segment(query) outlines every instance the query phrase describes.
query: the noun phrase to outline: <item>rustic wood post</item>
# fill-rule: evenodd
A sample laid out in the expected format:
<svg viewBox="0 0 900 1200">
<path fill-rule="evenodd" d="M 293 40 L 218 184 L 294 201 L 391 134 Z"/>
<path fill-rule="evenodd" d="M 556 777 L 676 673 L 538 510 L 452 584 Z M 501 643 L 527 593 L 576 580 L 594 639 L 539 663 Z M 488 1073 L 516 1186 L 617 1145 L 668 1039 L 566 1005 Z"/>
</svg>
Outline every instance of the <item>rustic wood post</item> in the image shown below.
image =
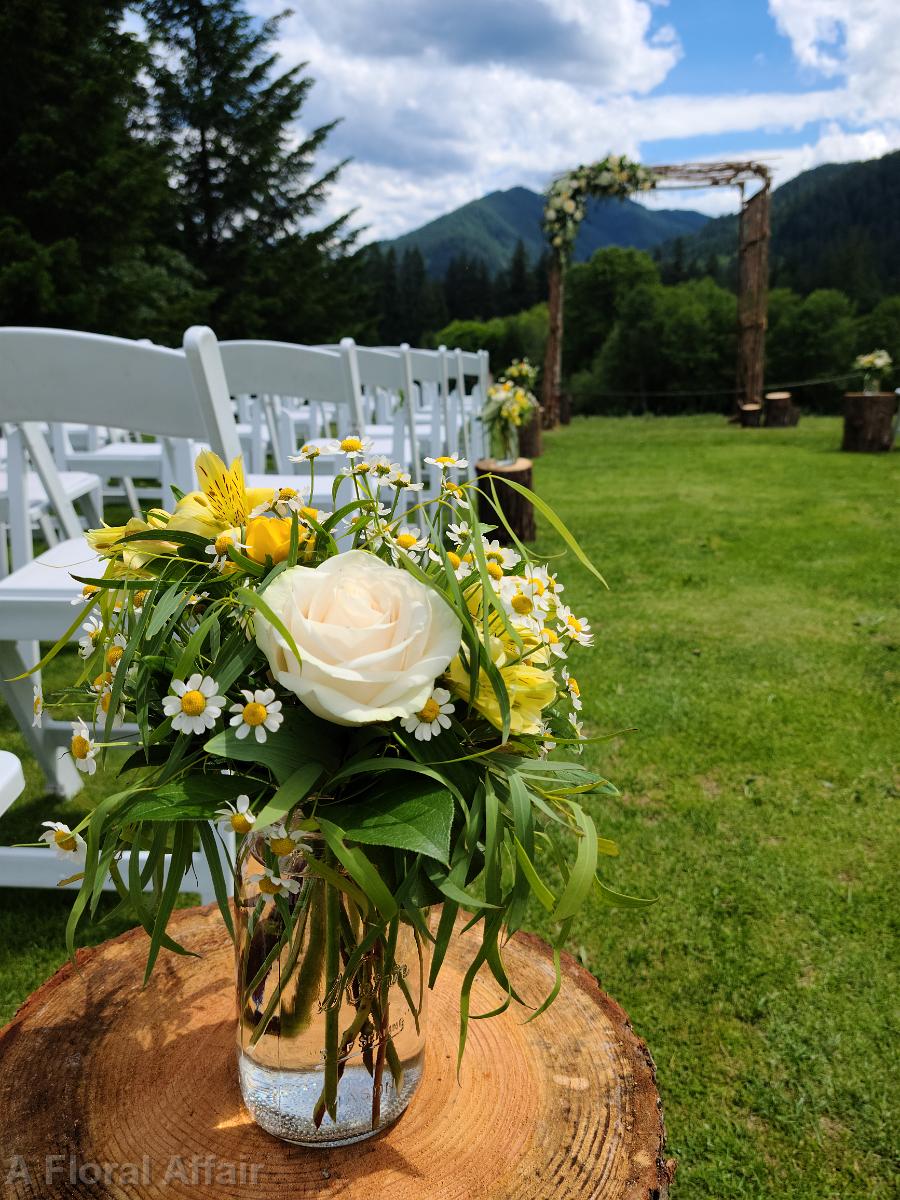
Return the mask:
<svg viewBox="0 0 900 1200">
<path fill-rule="evenodd" d="M 736 388 L 738 406 L 761 403 L 762 396 L 765 358 L 765 335 L 767 320 L 769 218 L 770 181 L 767 173 L 762 188 L 743 203 L 743 185 L 741 185 L 742 204 L 739 227 L 738 313 L 738 354 Z"/>
<path fill-rule="evenodd" d="M 5 1180 L 8 1200 L 126 1200 L 270 1200 L 274 1197 L 325 1200 L 441 1200 L 450 1196 L 484 1200 L 520 1198 L 666 1200 L 675 1166 L 665 1152 L 665 1132 L 653 1061 L 622 1009 L 572 957 L 562 955 L 562 989 L 550 1012 L 527 1024 L 518 1010 L 472 1024 L 459 1080 L 456 1073 L 460 986 L 480 944 L 480 930 L 463 934 L 461 917 L 435 991 L 429 994 L 425 1071 L 421 1087 L 401 1120 L 372 1141 L 338 1149 L 307 1149 L 282 1143 L 255 1126 L 241 1103 L 236 1071 L 233 950 L 218 913 L 209 907 L 175 913 L 170 933 L 197 958 L 163 953 L 147 986 L 141 987 L 148 942 L 141 929 L 79 955 L 32 995 L 0 1037 L 0 1163 L 25 1167 Z M 504 967 L 526 1003 L 537 1007 L 555 977 L 551 949 L 535 937 L 519 933 L 504 945 Z M 474 980 L 471 1011 L 482 1013 L 500 1006 L 505 997 L 486 969 Z"/>
<path fill-rule="evenodd" d="M 892 392 L 875 393 L 846 393 L 844 400 L 844 422 L 842 450 L 854 452 L 876 453 L 890 451 L 894 440 L 894 420 L 898 405 L 897 395 Z"/>
<path fill-rule="evenodd" d="M 564 312 L 564 267 L 559 254 L 553 254 L 549 272 L 549 292 L 548 296 L 549 328 L 545 356 L 542 388 L 543 428 L 553 429 L 559 422 L 562 357 L 562 343 Z"/>
<path fill-rule="evenodd" d="M 497 538 L 502 544 L 511 545 L 513 540 L 500 520 L 493 504 L 491 482 L 486 476 L 493 476 L 493 483 L 504 517 L 519 540 L 524 542 L 533 541 L 536 535 L 534 508 L 530 502 L 513 488 L 505 486 L 504 480 L 509 479 L 532 490 L 532 460 L 520 456 L 514 463 L 507 465 L 489 459 L 476 462 L 478 485 L 481 490 L 479 497 L 479 519 L 484 523 L 497 526 L 496 532 L 490 536 Z"/>
</svg>

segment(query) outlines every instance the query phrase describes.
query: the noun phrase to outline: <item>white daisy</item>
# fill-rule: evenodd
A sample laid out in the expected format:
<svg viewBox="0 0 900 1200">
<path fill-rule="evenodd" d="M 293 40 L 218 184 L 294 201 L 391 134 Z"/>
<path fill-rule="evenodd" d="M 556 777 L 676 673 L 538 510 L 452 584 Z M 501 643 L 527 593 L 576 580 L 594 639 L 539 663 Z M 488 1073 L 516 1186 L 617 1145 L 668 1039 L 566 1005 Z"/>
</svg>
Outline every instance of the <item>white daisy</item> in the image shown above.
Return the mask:
<svg viewBox="0 0 900 1200">
<path fill-rule="evenodd" d="M 42 722 L 44 703 L 42 688 L 40 684 L 33 686 L 33 727 L 42 728 Z"/>
<path fill-rule="evenodd" d="M 448 539 L 458 546 L 462 545 L 469 541 L 472 532 L 468 522 L 462 521 L 458 523 L 451 523 L 448 525 L 446 535 Z"/>
<path fill-rule="evenodd" d="M 415 561 L 428 549 L 428 538 L 423 535 L 418 527 L 404 525 L 390 535 L 391 544 L 395 559 L 400 556 L 398 551 L 409 556 Z"/>
<path fill-rule="evenodd" d="M 460 458 L 455 451 L 453 454 L 434 457 L 426 457 L 425 462 L 429 465 L 438 466 L 442 471 L 446 471 L 450 469 L 460 469 L 468 466 L 468 460 Z"/>
<path fill-rule="evenodd" d="M 227 531 L 222 533 L 211 543 L 205 547 L 205 553 L 213 558 L 212 568 L 220 572 L 231 563 L 227 552 L 229 547 L 233 546 L 239 549 L 245 549 L 244 545 L 236 540 L 232 532 Z"/>
<path fill-rule="evenodd" d="M 450 700 L 450 691 L 437 687 L 420 711 L 402 720 L 402 727 L 408 732 L 414 733 L 416 740 L 427 741 L 434 737 L 439 736 L 443 729 L 451 727 L 450 715 L 454 710 L 454 705 Z"/>
<path fill-rule="evenodd" d="M 370 473 L 373 478 L 381 482 L 387 482 L 391 476 L 398 472 L 402 472 L 402 468 L 399 464 L 391 463 L 389 459 L 380 455 L 370 462 Z"/>
<path fill-rule="evenodd" d="M 240 691 L 246 702 L 233 704 L 229 710 L 233 715 L 229 724 L 237 729 L 236 736 L 239 740 L 246 738 L 252 730 L 258 743 L 266 742 L 267 731 L 276 733 L 284 719 L 281 701 L 275 699 L 274 689 L 263 689 L 254 691 L 246 690 Z"/>
<path fill-rule="evenodd" d="M 305 501 L 293 487 L 285 486 L 278 489 L 273 500 L 272 508 L 280 517 L 285 518 L 289 517 L 291 513 L 295 512 L 299 513 L 304 505 Z"/>
<path fill-rule="evenodd" d="M 112 690 L 109 687 L 101 692 L 98 703 L 98 713 L 102 713 L 105 720 L 108 715 L 112 697 Z M 124 722 L 125 712 L 124 705 L 120 704 L 120 706 L 113 716 L 112 728 L 119 728 Z"/>
<path fill-rule="evenodd" d="M 482 537 L 483 548 L 488 564 L 493 562 L 497 564 L 505 571 L 512 570 L 521 560 L 520 555 L 510 548 L 502 546 L 496 539 L 491 541 Z"/>
<path fill-rule="evenodd" d="M 278 489 L 274 489 L 269 499 L 260 503 L 249 512 L 247 517 L 248 521 L 267 515 L 273 511 L 278 497 Z"/>
<path fill-rule="evenodd" d="M 307 444 L 302 447 L 297 455 L 289 456 L 289 461 L 299 463 L 311 461 L 320 455 L 322 451 L 316 444 Z"/>
<path fill-rule="evenodd" d="M 86 659 L 90 657 L 102 636 L 103 630 L 103 625 L 97 614 L 92 614 L 82 627 L 86 634 L 79 639 L 79 656 Z"/>
<path fill-rule="evenodd" d="M 558 658 L 563 659 L 567 659 L 567 653 L 565 647 L 556 631 L 546 626 L 539 631 L 542 643 L 547 647 L 551 654 Z"/>
<path fill-rule="evenodd" d="M 575 677 L 571 675 L 566 667 L 562 668 L 562 677 L 567 689 L 572 704 L 575 710 L 581 710 L 583 706 L 581 695 L 580 687 Z"/>
<path fill-rule="evenodd" d="M 409 472 L 401 470 L 396 470 L 389 478 L 387 482 L 393 487 L 398 490 L 418 491 L 423 489 L 424 485 L 422 482 L 414 483 Z"/>
<path fill-rule="evenodd" d="M 60 822 L 44 821 L 41 826 L 46 829 L 40 838 L 55 851 L 56 857 L 83 865 L 86 851 L 86 844 L 81 835 L 73 832 L 68 825 Z"/>
<path fill-rule="evenodd" d="M 172 728 L 185 733 L 202 734 L 213 727 L 227 701 L 225 697 L 217 694 L 218 684 L 210 677 L 195 673 L 187 681 L 173 680 L 170 685 L 172 693 L 163 699 L 163 709 L 166 717 L 173 717 Z"/>
<path fill-rule="evenodd" d="M 85 584 L 80 592 L 75 595 L 70 602 L 70 606 L 81 606 L 87 603 L 94 598 L 100 590 L 97 586 L 89 584 Z"/>
<path fill-rule="evenodd" d="M 339 440 L 330 441 L 325 448 L 326 452 L 331 454 L 342 453 L 351 461 L 366 454 L 372 449 L 373 445 L 370 439 L 354 435 L 350 435 Z"/>
<path fill-rule="evenodd" d="M 264 833 L 270 849 L 278 858 L 284 858 L 293 854 L 302 839 L 302 833 L 298 831 L 288 831 L 283 823 L 275 823 L 265 829 Z"/>
<path fill-rule="evenodd" d="M 140 613 L 149 594 L 149 589 L 140 589 L 135 591 L 134 592 L 132 598 L 133 609 L 135 613 Z"/>
<path fill-rule="evenodd" d="M 242 794 L 237 797 L 236 803 L 227 802 L 215 812 L 215 817 L 225 828 L 238 834 L 247 834 L 252 830 L 255 824 L 255 817 L 250 808 L 250 803 L 248 795 Z"/>
<path fill-rule="evenodd" d="M 127 644 L 127 640 L 122 633 L 117 633 L 107 647 L 105 654 L 105 663 L 109 671 L 115 672 L 122 658 Z"/>
<path fill-rule="evenodd" d="M 571 609 L 564 605 L 559 605 L 556 614 L 559 631 L 584 646 L 590 646 L 594 643 L 590 625 L 586 619 L 576 617 L 572 614 Z"/>
<path fill-rule="evenodd" d="M 87 775 L 92 775 L 96 772 L 97 766 L 95 759 L 96 751 L 94 743 L 90 736 L 88 728 L 83 719 L 79 717 L 76 722 L 72 724 L 72 731 L 73 735 L 70 742 L 70 751 L 74 760 L 76 768 Z"/>
<path fill-rule="evenodd" d="M 294 879 L 285 879 L 275 874 L 270 868 L 266 868 L 262 876 L 253 877 L 259 879 L 258 887 L 261 894 L 271 896 L 285 896 L 298 893 L 300 889 L 300 882 Z"/>
</svg>

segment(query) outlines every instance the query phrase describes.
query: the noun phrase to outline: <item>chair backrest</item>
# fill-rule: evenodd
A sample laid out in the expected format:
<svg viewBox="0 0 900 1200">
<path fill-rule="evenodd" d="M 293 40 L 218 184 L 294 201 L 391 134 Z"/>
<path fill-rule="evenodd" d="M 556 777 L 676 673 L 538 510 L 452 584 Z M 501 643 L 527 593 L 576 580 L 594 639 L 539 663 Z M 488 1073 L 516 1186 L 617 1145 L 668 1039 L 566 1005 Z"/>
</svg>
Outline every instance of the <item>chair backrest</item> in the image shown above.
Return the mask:
<svg viewBox="0 0 900 1200">
<path fill-rule="evenodd" d="M 377 390 L 388 393 L 402 403 L 393 414 L 394 434 L 392 458 L 403 463 L 405 444 L 407 460 L 405 464 L 415 482 L 421 482 L 421 463 L 414 407 L 414 386 L 408 354 L 400 350 L 393 351 L 357 346 L 352 338 L 344 338 L 341 344 L 341 350 L 348 360 L 350 370 L 360 389 Z"/>
<path fill-rule="evenodd" d="M 161 437 L 196 439 L 207 443 L 229 462 L 241 451 L 229 400 L 194 387 L 186 356 L 182 351 L 91 333 L 56 329 L 0 327 L 0 422 L 42 421 L 57 422 L 77 420 L 89 425 L 117 426 Z"/>
</svg>

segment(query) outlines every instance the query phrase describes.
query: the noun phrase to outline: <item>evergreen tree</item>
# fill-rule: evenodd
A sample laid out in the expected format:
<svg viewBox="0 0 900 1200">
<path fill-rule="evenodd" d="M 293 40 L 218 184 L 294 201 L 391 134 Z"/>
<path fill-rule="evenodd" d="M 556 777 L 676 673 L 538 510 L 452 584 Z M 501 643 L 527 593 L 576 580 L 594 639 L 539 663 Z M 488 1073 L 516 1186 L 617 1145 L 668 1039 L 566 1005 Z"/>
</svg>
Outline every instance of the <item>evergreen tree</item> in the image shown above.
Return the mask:
<svg viewBox="0 0 900 1200">
<path fill-rule="evenodd" d="M 57 325 L 132 336 L 179 337 L 176 325 L 206 299 L 197 289 L 198 279 L 181 256 L 158 246 L 168 227 L 168 193 L 163 157 L 146 134 L 143 115 L 146 97 L 138 81 L 148 62 L 146 49 L 134 35 L 122 31 L 123 2 L 44 0 L 7 0 L 0 11 L 0 177 L 4 182 L 0 203 L 0 323 Z"/>
<path fill-rule="evenodd" d="M 314 177 L 314 157 L 336 123 L 319 126 L 297 145 L 293 130 L 312 83 L 301 64 L 279 74 L 271 45 L 284 14 L 260 22 L 249 15 L 238 0 L 145 0 L 142 9 L 155 55 L 153 75 L 155 113 L 172 162 L 181 248 L 217 292 L 212 318 L 221 336 L 279 334 L 300 341 L 314 339 L 310 319 L 327 310 L 331 336 L 346 332 L 354 316 L 354 296 L 363 278 L 363 259 L 347 254 L 354 239 L 343 216 L 315 232 L 300 232 L 300 224 L 316 213 L 342 164 Z"/>
<path fill-rule="evenodd" d="M 524 242 L 520 237 L 511 258 L 505 282 L 505 294 L 503 298 L 503 315 L 522 311 L 531 307 L 535 301 L 534 283 Z M 494 294 L 500 293 L 498 287 Z"/>
</svg>

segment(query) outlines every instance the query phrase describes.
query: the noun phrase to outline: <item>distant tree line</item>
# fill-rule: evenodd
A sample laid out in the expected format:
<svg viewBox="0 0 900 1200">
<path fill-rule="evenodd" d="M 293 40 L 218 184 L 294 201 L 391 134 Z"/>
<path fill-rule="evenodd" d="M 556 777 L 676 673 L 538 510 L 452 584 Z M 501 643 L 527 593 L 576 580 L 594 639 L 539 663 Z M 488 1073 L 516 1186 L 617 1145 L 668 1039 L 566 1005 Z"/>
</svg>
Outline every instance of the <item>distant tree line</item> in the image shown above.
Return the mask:
<svg viewBox="0 0 900 1200">
<path fill-rule="evenodd" d="M 450 260 L 442 277 L 434 279 L 428 275 L 424 258 L 418 247 L 408 247 L 399 252 L 392 245 L 385 248 L 376 243 L 366 248 L 362 254 L 364 273 L 377 315 L 379 341 L 383 344 L 420 343 L 450 320 L 481 322 L 522 312 L 547 299 L 549 256 L 545 254 L 533 265 L 520 238 L 507 266 L 492 274 L 484 260 L 476 255 L 459 254 Z"/>
</svg>

